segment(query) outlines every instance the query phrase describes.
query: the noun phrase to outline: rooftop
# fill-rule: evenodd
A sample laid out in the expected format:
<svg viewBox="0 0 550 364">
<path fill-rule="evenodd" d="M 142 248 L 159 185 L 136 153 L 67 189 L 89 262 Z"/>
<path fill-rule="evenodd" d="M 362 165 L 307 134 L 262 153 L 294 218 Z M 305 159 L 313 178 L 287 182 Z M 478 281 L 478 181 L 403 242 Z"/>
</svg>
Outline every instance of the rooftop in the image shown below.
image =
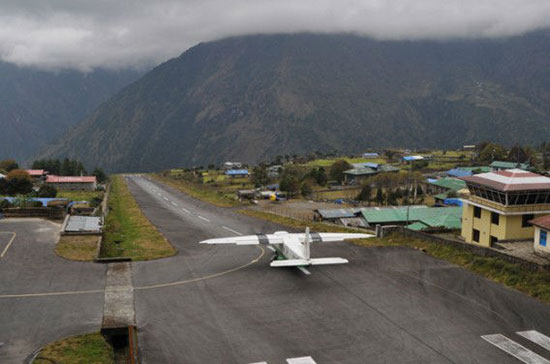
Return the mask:
<svg viewBox="0 0 550 364">
<path fill-rule="evenodd" d="M 521 163 L 504 161 L 493 161 L 490 165 L 490 167 L 494 168 L 505 169 L 512 169 L 514 168 L 525 169 L 529 168 L 529 164 L 525 163 Z"/>
<path fill-rule="evenodd" d="M 96 177 L 94 176 L 62 176 L 48 175 L 46 178 L 46 183 L 95 183 L 96 181 Z"/>
<path fill-rule="evenodd" d="M 463 180 L 455 178 L 449 178 L 445 177 L 430 183 L 434 185 L 456 191 L 466 188 L 466 184 Z"/>
<path fill-rule="evenodd" d="M 30 174 L 28 175 L 35 176 L 40 176 L 44 175 L 45 171 L 44 169 L 27 169 L 26 172 Z"/>
<path fill-rule="evenodd" d="M 371 168 L 365 167 L 361 167 L 359 168 L 355 168 L 348 170 L 344 171 L 344 174 L 355 175 L 372 175 L 378 173 L 377 171 Z"/>
<path fill-rule="evenodd" d="M 535 219 L 529 221 L 531 224 L 542 228 L 548 230 L 550 230 L 550 215 L 545 215 L 547 216 L 542 216 Z"/>
<path fill-rule="evenodd" d="M 504 192 L 515 191 L 542 190 L 550 190 L 550 178 L 537 174 L 519 169 L 510 169 L 506 170 L 479 174 L 462 178 L 462 180 L 468 183 L 473 183 L 489 187 L 496 190 Z"/>
<path fill-rule="evenodd" d="M 247 169 L 233 169 L 231 170 L 227 170 L 225 173 L 228 175 L 248 175 L 249 173 Z"/>
<path fill-rule="evenodd" d="M 405 222 L 407 219 L 407 206 L 401 206 L 393 208 L 367 209 L 363 209 L 360 211 L 369 224 L 400 222 Z M 438 207 L 416 206 L 410 206 L 409 213 L 409 221 L 421 221 L 430 218 L 448 215 L 455 215 L 460 218 L 462 214 L 462 207 Z"/>
</svg>

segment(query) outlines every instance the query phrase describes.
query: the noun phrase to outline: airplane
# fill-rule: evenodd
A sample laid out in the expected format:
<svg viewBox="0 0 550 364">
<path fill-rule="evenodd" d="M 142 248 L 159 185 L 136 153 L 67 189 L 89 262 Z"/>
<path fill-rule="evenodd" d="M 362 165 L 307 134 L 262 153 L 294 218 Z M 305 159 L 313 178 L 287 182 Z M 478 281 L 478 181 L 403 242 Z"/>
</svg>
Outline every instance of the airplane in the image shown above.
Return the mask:
<svg viewBox="0 0 550 364">
<path fill-rule="evenodd" d="M 354 233 L 318 233 L 310 232 L 309 227 L 302 233 L 291 233 L 284 231 L 279 231 L 272 234 L 260 234 L 244 236 L 209 239 L 199 242 L 202 244 L 224 244 L 247 245 L 265 245 L 276 253 L 270 264 L 271 267 L 296 267 L 306 274 L 311 274 L 305 267 L 319 265 L 343 264 L 348 263 L 347 259 L 337 257 L 323 258 L 311 258 L 310 253 L 310 244 L 320 242 L 336 242 L 351 239 L 360 239 L 374 237 L 370 234 Z"/>
</svg>

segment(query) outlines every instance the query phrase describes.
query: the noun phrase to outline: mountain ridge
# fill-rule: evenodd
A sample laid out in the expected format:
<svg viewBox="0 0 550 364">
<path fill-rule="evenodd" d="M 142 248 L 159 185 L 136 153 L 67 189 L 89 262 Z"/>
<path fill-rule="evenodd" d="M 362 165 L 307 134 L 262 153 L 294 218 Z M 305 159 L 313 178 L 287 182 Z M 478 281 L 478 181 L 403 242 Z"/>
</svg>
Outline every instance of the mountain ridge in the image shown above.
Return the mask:
<svg viewBox="0 0 550 364">
<path fill-rule="evenodd" d="M 77 158 L 89 165 L 100 165 L 110 171 L 149 171 L 178 166 L 204 165 L 230 159 L 254 163 L 275 155 L 337 149 L 346 152 L 358 152 L 365 148 L 402 147 L 457 147 L 487 139 L 506 144 L 539 142 L 550 139 L 550 37 L 546 31 L 497 40 L 413 41 L 379 41 L 352 35 L 289 34 L 241 36 L 196 45 L 179 56 L 160 65 L 104 103 L 62 139 L 62 143 L 51 147 L 46 152 L 48 156 Z"/>
</svg>

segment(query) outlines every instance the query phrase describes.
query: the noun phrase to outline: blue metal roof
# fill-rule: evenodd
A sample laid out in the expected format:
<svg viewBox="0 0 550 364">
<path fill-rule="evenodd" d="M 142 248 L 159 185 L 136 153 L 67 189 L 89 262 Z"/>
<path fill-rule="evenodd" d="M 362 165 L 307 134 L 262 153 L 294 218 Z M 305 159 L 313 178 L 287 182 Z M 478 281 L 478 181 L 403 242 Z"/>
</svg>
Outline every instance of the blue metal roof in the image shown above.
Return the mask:
<svg viewBox="0 0 550 364">
<path fill-rule="evenodd" d="M 232 170 L 227 170 L 225 173 L 228 175 L 248 175 L 249 173 L 247 169 L 234 169 Z"/>
<path fill-rule="evenodd" d="M 405 161 L 411 161 L 422 160 L 425 158 L 419 155 L 414 155 L 416 156 L 404 156 L 403 159 Z"/>
<path fill-rule="evenodd" d="M 453 168 L 455 169 L 451 169 L 445 173 L 450 176 L 459 178 L 462 177 L 470 176 L 473 174 L 472 171 L 465 170 L 458 168 Z"/>
</svg>

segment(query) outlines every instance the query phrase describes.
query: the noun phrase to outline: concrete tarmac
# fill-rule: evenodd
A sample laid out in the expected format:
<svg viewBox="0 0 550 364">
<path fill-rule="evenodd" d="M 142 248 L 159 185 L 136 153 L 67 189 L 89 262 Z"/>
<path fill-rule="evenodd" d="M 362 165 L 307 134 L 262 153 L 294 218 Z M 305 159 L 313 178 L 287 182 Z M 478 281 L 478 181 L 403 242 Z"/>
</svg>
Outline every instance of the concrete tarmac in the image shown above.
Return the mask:
<svg viewBox="0 0 550 364">
<path fill-rule="evenodd" d="M 313 267 L 309 277 L 294 268 L 270 268 L 268 264 L 271 252 L 260 246 L 204 246 L 197 243 L 208 238 L 282 230 L 279 226 L 239 214 L 232 210 L 203 203 L 162 184 L 139 177 L 130 177 L 130 188 L 145 214 L 179 251 L 177 256 L 157 261 L 133 263 L 136 307 L 141 352 L 144 363 L 285 363 L 287 359 L 310 356 L 315 363 L 543 363 L 550 359 L 550 351 L 518 335 L 518 331 L 533 330 L 550 337 L 550 311 L 549 306 L 465 270 L 412 249 L 397 247 L 360 247 L 345 243 L 315 244 L 312 249 L 313 256 L 339 256 L 351 260 L 347 265 Z M 512 345 L 511 354 L 485 340 L 481 335 L 501 334 L 523 347 L 530 358 L 525 358 L 525 352 Z"/>
<path fill-rule="evenodd" d="M 0 363 L 20 363 L 34 351 L 48 343 L 67 336 L 96 331 L 100 330 L 103 310 L 103 291 L 105 283 L 105 266 L 100 264 L 75 262 L 58 257 L 54 251 L 61 225 L 43 219 L 0 219 L 0 253 L 5 252 L 0 261 Z M 5 245 L 15 236 L 7 250 Z M 96 293 L 77 293 L 90 290 Z"/>
</svg>

